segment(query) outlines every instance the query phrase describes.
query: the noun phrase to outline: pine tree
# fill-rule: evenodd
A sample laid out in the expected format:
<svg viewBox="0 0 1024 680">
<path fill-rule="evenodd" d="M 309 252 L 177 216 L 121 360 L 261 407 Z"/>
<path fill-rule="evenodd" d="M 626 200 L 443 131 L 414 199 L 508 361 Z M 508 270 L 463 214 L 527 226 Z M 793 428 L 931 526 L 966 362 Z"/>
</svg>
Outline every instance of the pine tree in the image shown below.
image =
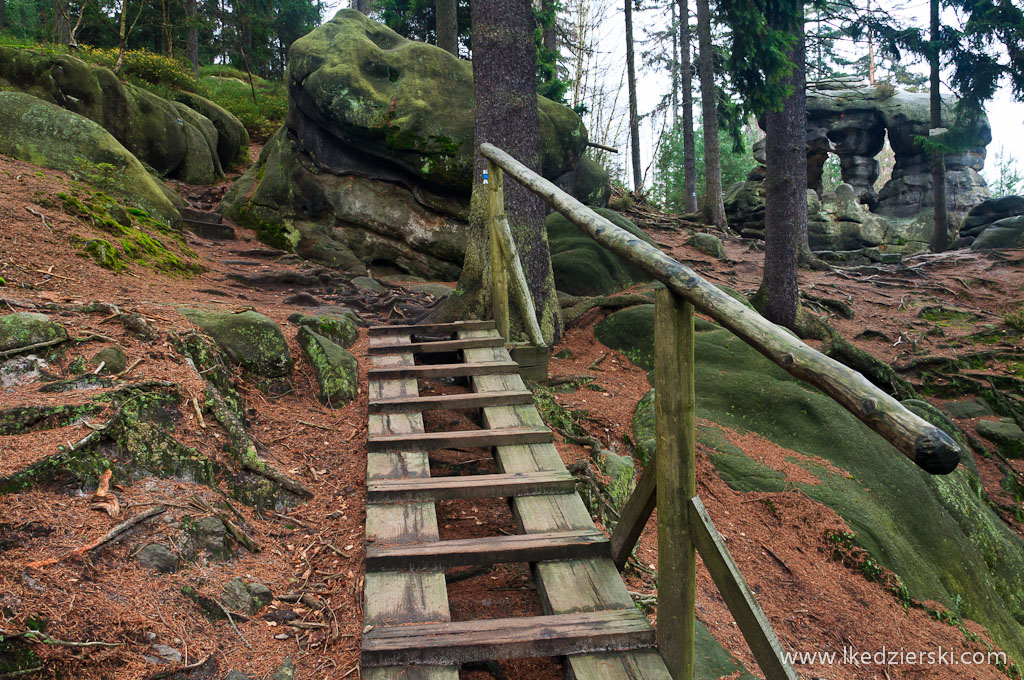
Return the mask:
<svg viewBox="0 0 1024 680">
<path fill-rule="evenodd" d="M 624 8 L 626 39 L 626 58 L 629 116 L 631 162 L 634 192 L 642 192 L 643 186 L 640 153 L 639 121 L 637 101 L 634 45 L 632 11 L 634 0 L 624 0 Z"/>
<path fill-rule="evenodd" d="M 721 174 L 721 159 L 718 120 L 718 90 L 715 81 L 714 58 L 714 48 L 711 32 L 711 16 L 709 0 L 697 0 L 697 25 L 699 49 L 699 75 L 702 105 L 702 120 L 704 131 L 705 188 L 703 211 L 706 219 L 711 223 L 724 229 L 727 225 L 724 207 Z"/>
</svg>

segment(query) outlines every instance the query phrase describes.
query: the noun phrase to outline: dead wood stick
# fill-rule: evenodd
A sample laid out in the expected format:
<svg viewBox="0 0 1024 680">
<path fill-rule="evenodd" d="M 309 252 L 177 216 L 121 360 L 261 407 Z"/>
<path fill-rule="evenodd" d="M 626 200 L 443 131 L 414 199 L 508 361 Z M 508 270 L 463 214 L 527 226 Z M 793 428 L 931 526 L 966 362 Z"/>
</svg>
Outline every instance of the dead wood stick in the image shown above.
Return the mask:
<svg viewBox="0 0 1024 680">
<path fill-rule="evenodd" d="M 26 568 L 38 568 L 55 564 L 63 560 L 77 555 L 81 555 L 96 549 L 116 538 L 141 523 L 166 511 L 166 506 L 160 505 L 138 514 L 116 526 L 101 538 L 78 548 L 62 557 L 37 561 L 26 564 Z"/>
<path fill-rule="evenodd" d="M 248 649 L 252 650 L 253 648 L 249 642 L 241 632 L 235 623 L 231 612 L 218 601 L 214 600 L 214 601 L 220 608 L 227 617 L 229 623 L 239 637 Z"/>
<path fill-rule="evenodd" d="M 76 648 L 105 647 L 110 648 L 123 646 L 125 643 L 112 643 L 100 641 L 87 641 L 83 642 L 59 640 L 48 635 L 40 631 L 35 631 L 31 630 L 18 633 L 11 633 L 0 629 L 0 635 L 7 639 L 13 639 L 18 638 L 35 643 Z"/>
<path fill-rule="evenodd" d="M 26 211 L 40 218 L 48 230 L 53 234 L 53 229 L 47 221 L 45 215 L 39 212 L 28 206 L 25 206 Z"/>
<path fill-rule="evenodd" d="M 324 426 L 303 420 L 297 420 L 296 423 L 319 429 L 326 431 L 334 431 L 334 429 Z"/>
<path fill-rule="evenodd" d="M 4 358 L 37 349 L 53 346 L 65 342 L 68 338 L 59 338 L 17 348 L 9 349 L 10 350 L 0 351 L 0 358 Z"/>
</svg>

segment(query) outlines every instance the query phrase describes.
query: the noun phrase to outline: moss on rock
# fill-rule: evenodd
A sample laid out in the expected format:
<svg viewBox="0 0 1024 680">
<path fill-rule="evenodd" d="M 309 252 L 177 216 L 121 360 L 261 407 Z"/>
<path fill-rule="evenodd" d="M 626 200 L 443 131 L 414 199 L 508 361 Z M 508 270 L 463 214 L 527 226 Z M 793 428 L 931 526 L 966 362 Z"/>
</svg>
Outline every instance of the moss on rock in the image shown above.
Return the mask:
<svg viewBox="0 0 1024 680">
<path fill-rule="evenodd" d="M 304 315 L 298 312 L 289 317 L 289 321 L 311 330 L 331 340 L 344 348 L 351 347 L 358 337 L 357 323 L 355 315 L 350 313 L 340 314 L 326 312 L 313 315 Z"/>
<path fill-rule="evenodd" d="M 63 341 L 67 339 L 67 333 L 63 326 L 50 320 L 48 316 L 39 313 L 17 312 L 11 314 L 0 316 L 0 352 L 7 352 L 43 343 Z"/>
<path fill-rule="evenodd" d="M 253 374 L 267 378 L 282 378 L 291 374 L 292 360 L 285 337 L 277 324 L 267 317 L 252 310 L 236 313 L 227 313 L 181 307 L 180 313 L 213 339 L 231 361 Z"/>
<path fill-rule="evenodd" d="M 552 212 L 545 221 L 556 289 L 565 293 L 583 296 L 603 295 L 616 292 L 636 283 L 650 280 L 641 270 L 623 260 L 600 245 L 558 212 Z M 643 241 L 653 245 L 653 241 L 637 226 L 617 212 L 603 208 L 596 208 L 596 212 Z"/>
<path fill-rule="evenodd" d="M 828 466 L 795 458 L 791 460 L 816 476 L 821 484 L 795 482 L 733 449 L 710 456 L 717 470 L 729 485 L 741 491 L 776 491 L 794 487 L 841 514 L 856 534 L 859 542 L 879 563 L 895 572 L 917 600 L 934 600 L 984 625 L 999 645 L 1016 657 L 1024 656 L 1024 597 L 1018 576 L 1024 567 L 1024 541 L 1008 529 L 986 504 L 970 461 L 945 478 L 928 475 L 831 399 L 789 375 L 726 330 L 711 328 L 696 332 L 696 374 L 697 416 L 740 432 L 754 432 L 790 450 L 827 461 Z M 653 327 L 653 306 L 646 308 L 647 322 L 634 317 L 612 326 L 633 329 L 631 335 L 605 335 L 602 342 L 642 357 L 651 356 L 654 335 L 637 328 Z M 653 412 L 635 417 L 634 422 L 653 422 Z M 609 317 L 639 312 L 634 307 Z M 654 408 L 649 399 L 644 409 Z"/>
<path fill-rule="evenodd" d="M 298 338 L 299 344 L 306 353 L 313 368 L 320 390 L 319 399 L 325 404 L 332 407 L 340 407 L 354 399 L 357 393 L 358 369 L 357 360 L 342 346 L 312 330 L 307 326 L 303 326 L 299 329 Z"/>
</svg>

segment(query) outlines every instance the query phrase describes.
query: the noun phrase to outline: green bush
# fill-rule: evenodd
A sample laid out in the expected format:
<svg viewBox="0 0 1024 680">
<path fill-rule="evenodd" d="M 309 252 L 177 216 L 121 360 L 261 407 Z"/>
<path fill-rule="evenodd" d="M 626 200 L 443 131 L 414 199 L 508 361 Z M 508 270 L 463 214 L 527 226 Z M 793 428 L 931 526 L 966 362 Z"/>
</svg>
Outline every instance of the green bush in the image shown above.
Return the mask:
<svg viewBox="0 0 1024 680">
<path fill-rule="evenodd" d="M 186 62 L 142 49 L 126 51 L 120 76 L 126 79 L 138 81 L 142 84 L 160 85 L 177 88 L 193 92 L 197 89 L 190 65 Z M 118 59 L 118 48 L 99 48 L 82 44 L 75 55 L 87 61 L 113 69 Z"/>
<path fill-rule="evenodd" d="M 284 121 L 288 108 L 287 93 L 283 81 L 269 81 L 253 75 L 251 87 L 248 74 L 226 66 L 205 66 L 200 68 L 200 88 L 199 93 L 223 107 L 236 116 L 246 128 L 254 142 L 264 142 L 274 134 Z M 252 100 L 255 89 L 256 101 Z"/>
</svg>

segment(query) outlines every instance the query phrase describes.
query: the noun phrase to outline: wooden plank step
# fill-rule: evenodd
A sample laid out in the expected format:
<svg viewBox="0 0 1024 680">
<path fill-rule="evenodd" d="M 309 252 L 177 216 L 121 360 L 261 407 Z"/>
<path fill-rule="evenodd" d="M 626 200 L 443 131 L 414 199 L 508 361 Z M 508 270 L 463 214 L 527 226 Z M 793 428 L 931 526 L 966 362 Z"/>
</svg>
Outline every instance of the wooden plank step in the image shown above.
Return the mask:
<svg viewBox="0 0 1024 680">
<path fill-rule="evenodd" d="M 624 650 L 653 647 L 656 633 L 642 613 L 635 606 L 624 609 L 530 617 L 525 617 L 396 626 L 375 626 L 363 634 L 362 664 L 368 666 L 411 664 L 454 664 L 497 659 L 566 655 L 590 652 Z"/>
<path fill-rule="evenodd" d="M 368 380 L 392 380 L 412 378 L 432 378 L 511 374 L 518 373 L 519 367 L 517 363 L 508 361 L 403 366 L 372 367 L 368 371 Z"/>
<path fill-rule="evenodd" d="M 374 400 L 369 401 L 368 410 L 370 414 L 405 413 L 442 409 L 466 409 L 496 406 L 526 405 L 533 402 L 533 394 L 528 390 L 510 390 L 502 392 L 453 394 Z"/>
<path fill-rule="evenodd" d="M 447 323 L 411 325 L 392 325 L 370 326 L 367 333 L 371 336 L 376 336 L 398 334 L 415 334 L 452 333 L 462 330 L 495 330 L 495 324 L 493 320 L 485 320 L 483 321 L 466 321 Z"/>
<path fill-rule="evenodd" d="M 178 209 L 179 213 L 184 220 L 195 222 L 210 224 L 221 224 L 223 219 L 222 215 L 218 212 L 204 211 L 185 206 Z"/>
<path fill-rule="evenodd" d="M 415 433 L 395 435 L 369 436 L 367 440 L 367 451 L 372 452 L 379 452 L 403 450 L 434 450 L 448 448 L 470 448 L 528 444 L 549 443 L 553 441 L 553 433 L 545 427 L 514 427 L 509 428 L 444 432 Z"/>
<path fill-rule="evenodd" d="M 368 353 L 374 355 L 401 353 L 430 353 L 451 352 L 466 349 L 489 347 L 498 347 L 504 345 L 504 339 L 498 336 L 494 337 L 477 338 L 461 340 L 444 340 L 408 343 L 409 344 L 376 344 L 373 340 L 381 340 L 385 338 L 372 338 Z"/>
<path fill-rule="evenodd" d="M 547 494 L 560 494 L 575 492 L 575 478 L 565 470 L 524 473 L 473 475 L 453 477 L 412 477 L 401 479 L 373 479 L 367 481 L 367 503 L 421 502 L 456 499 L 514 497 Z"/>
<path fill-rule="evenodd" d="M 438 541 L 415 544 L 393 545 L 367 544 L 365 560 L 367 570 L 424 570 L 518 562 L 535 562 L 547 560 L 582 559 L 609 555 L 609 540 L 600 530 L 588 530 L 566 531 Z"/>
</svg>

